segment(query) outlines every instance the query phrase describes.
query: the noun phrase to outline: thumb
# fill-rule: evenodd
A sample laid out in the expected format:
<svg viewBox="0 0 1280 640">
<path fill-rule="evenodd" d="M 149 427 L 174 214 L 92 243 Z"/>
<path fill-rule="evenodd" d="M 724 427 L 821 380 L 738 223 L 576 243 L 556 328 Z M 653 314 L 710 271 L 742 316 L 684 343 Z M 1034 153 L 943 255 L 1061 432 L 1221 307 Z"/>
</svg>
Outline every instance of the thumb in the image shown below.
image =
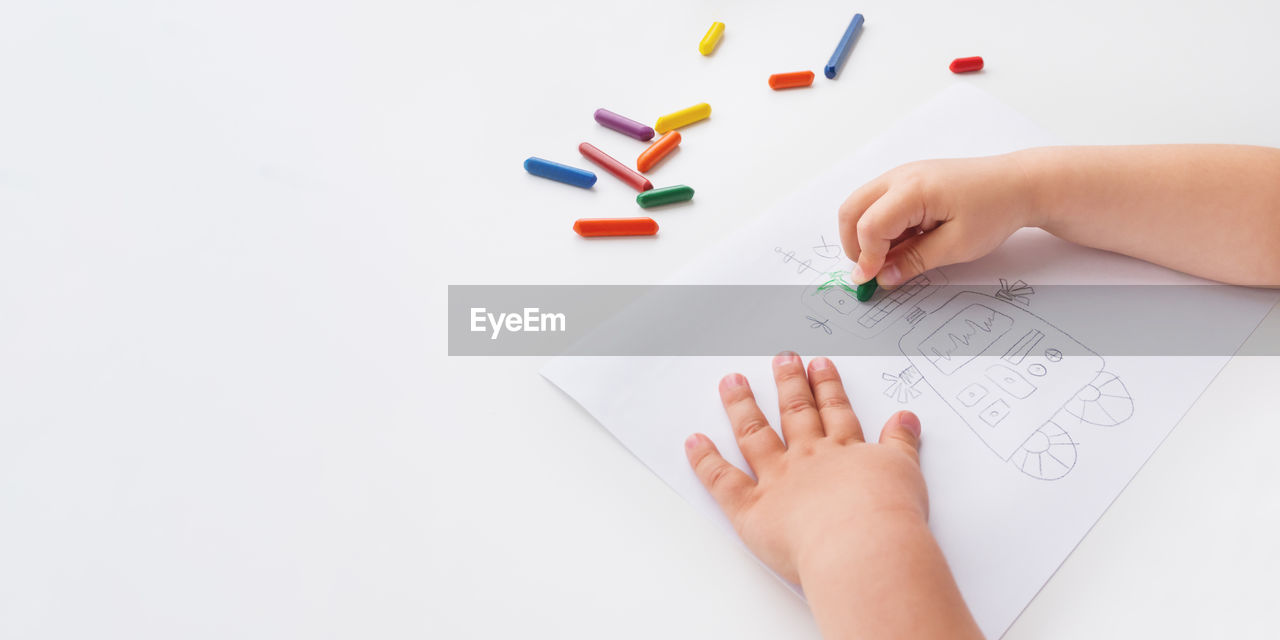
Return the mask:
<svg viewBox="0 0 1280 640">
<path fill-rule="evenodd" d="M 957 224 L 942 224 L 936 228 L 905 240 L 896 246 L 887 254 L 884 265 L 877 276 L 878 284 L 889 287 L 900 285 L 928 270 L 960 261 L 960 255 L 963 244 Z"/>
<path fill-rule="evenodd" d="M 920 444 L 921 424 L 919 419 L 913 412 L 903 410 L 896 413 L 888 420 L 880 432 L 879 443 L 898 447 L 914 456 L 918 453 Z"/>
</svg>

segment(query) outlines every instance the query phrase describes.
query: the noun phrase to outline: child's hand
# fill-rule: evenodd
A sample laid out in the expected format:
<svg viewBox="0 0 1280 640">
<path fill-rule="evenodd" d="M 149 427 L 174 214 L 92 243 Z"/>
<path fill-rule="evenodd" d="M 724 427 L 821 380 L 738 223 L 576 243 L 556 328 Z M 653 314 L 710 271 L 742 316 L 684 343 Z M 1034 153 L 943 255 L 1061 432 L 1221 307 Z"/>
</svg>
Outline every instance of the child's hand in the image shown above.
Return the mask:
<svg viewBox="0 0 1280 640">
<path fill-rule="evenodd" d="M 927 526 L 927 495 L 918 459 L 920 422 L 911 412 L 897 412 L 883 428 L 877 444 L 866 443 L 834 365 L 826 357 L 811 360 L 808 376 L 799 357 L 786 351 L 773 359 L 785 444 L 764 418 L 744 377 L 735 373 L 721 380 L 720 393 L 739 447 L 758 479 L 729 464 L 706 436 L 697 433 L 686 441 L 686 453 L 698 477 L 725 512 L 748 547 L 774 571 L 803 587 L 824 638 L 945 638 L 952 640 L 982 637 Z"/>
<path fill-rule="evenodd" d="M 832 548 L 867 543 L 866 533 L 889 522 L 925 525 L 927 518 L 927 496 L 917 457 L 920 423 L 909 411 L 895 414 L 881 432 L 879 445 L 865 442 L 858 419 L 853 412 L 836 369 L 828 358 L 813 358 L 808 376 L 799 356 L 784 352 L 773 359 L 785 444 L 761 414 L 747 380 L 738 373 L 724 377 L 720 384 L 720 394 L 741 451 L 757 477 L 757 481 L 725 460 L 707 437 L 696 433 L 686 441 L 686 453 L 698 477 L 725 512 L 748 547 L 771 568 L 796 584 L 805 578 L 805 563 L 823 564 Z"/>
<path fill-rule="evenodd" d="M 839 209 L 840 235 L 845 252 L 856 264 L 850 276 L 856 285 L 875 277 L 882 286 L 896 286 L 931 268 L 980 258 L 997 247 L 1019 227 L 1039 223 L 1029 219 L 1027 178 L 1015 154 L 979 158 L 918 161 L 897 167 L 854 191 Z"/>
</svg>

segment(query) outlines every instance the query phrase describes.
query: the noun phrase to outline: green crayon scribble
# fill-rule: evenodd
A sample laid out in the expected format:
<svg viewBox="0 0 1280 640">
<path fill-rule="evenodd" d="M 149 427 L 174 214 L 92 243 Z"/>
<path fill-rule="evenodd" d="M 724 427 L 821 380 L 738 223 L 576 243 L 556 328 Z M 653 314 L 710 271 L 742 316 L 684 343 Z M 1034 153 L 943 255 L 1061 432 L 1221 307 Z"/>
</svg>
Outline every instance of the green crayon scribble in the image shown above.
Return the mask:
<svg viewBox="0 0 1280 640">
<path fill-rule="evenodd" d="M 844 278 L 843 272 L 830 272 L 831 279 L 816 288 L 815 293 L 825 291 L 833 288 L 837 286 L 849 294 L 856 296 L 856 291 Z"/>
</svg>

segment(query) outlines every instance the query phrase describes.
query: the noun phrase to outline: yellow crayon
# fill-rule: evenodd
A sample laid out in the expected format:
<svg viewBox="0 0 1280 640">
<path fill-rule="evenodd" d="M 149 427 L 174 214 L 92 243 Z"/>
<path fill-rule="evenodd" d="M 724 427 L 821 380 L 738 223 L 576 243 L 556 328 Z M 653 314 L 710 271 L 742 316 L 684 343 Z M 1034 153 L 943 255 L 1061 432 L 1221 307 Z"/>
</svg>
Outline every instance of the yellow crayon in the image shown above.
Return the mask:
<svg viewBox="0 0 1280 640">
<path fill-rule="evenodd" d="M 712 109 L 708 103 L 699 103 L 699 104 L 659 117 L 654 128 L 660 134 L 671 130 L 680 128 L 709 117 Z"/>
<path fill-rule="evenodd" d="M 725 30 L 725 25 L 721 22 L 714 22 L 711 26 L 700 42 L 698 48 L 701 55 L 706 56 L 710 55 L 714 50 L 719 42 Z"/>
</svg>

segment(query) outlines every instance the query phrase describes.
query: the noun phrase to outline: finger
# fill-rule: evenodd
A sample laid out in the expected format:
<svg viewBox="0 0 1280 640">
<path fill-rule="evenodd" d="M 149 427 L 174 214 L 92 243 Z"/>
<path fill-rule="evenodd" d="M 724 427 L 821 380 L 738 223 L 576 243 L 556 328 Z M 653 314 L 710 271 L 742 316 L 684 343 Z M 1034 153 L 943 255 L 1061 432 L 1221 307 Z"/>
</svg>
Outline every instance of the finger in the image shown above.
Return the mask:
<svg viewBox="0 0 1280 640">
<path fill-rule="evenodd" d="M 899 411 L 890 418 L 881 431 L 879 441 L 882 444 L 895 447 L 918 459 L 918 452 L 920 444 L 921 425 L 918 417 L 910 411 Z"/>
<path fill-rule="evenodd" d="M 860 284 L 878 276 L 892 242 L 910 228 L 923 222 L 924 213 L 915 189 L 892 189 L 870 206 L 857 222 L 857 236 L 861 250 L 850 278 L 855 283 Z"/>
<path fill-rule="evenodd" d="M 773 371 L 778 391 L 778 398 L 783 436 L 788 447 L 800 442 L 820 438 L 824 435 L 823 424 L 818 411 L 801 358 L 793 352 L 784 351 L 773 358 Z"/>
<path fill-rule="evenodd" d="M 758 407 L 755 398 L 745 377 L 735 373 L 727 376 L 721 380 L 720 387 L 721 399 L 732 426 L 736 441 L 745 459 L 754 472 L 758 475 L 785 452 L 784 444 Z"/>
<path fill-rule="evenodd" d="M 857 222 L 867 209 L 871 205 L 884 194 L 888 187 L 888 182 L 882 176 L 856 189 L 840 206 L 838 212 L 839 227 L 841 240 L 844 250 L 849 259 L 856 261 L 860 252 L 860 247 L 857 234 Z"/>
<path fill-rule="evenodd" d="M 810 361 L 808 378 L 821 419 L 825 435 L 840 442 L 862 442 L 864 438 L 860 424 L 851 406 L 841 379 L 832 361 L 824 357 L 818 357 Z"/>
<path fill-rule="evenodd" d="M 901 234 L 890 243 L 890 252 L 892 252 L 892 248 L 911 238 L 915 237 L 921 233 L 921 228 L 918 226 L 914 226 L 909 228 Z"/>
<path fill-rule="evenodd" d="M 896 286 L 906 282 L 927 270 L 961 261 L 965 246 L 959 224 L 953 223 L 943 224 L 931 231 L 906 239 L 889 251 L 878 276 L 878 283 L 888 287 Z"/>
<path fill-rule="evenodd" d="M 724 459 L 712 441 L 703 434 L 694 434 L 685 441 L 685 451 L 690 464 L 699 480 L 729 518 L 733 521 L 755 485 L 754 481 L 745 473 Z"/>
</svg>

